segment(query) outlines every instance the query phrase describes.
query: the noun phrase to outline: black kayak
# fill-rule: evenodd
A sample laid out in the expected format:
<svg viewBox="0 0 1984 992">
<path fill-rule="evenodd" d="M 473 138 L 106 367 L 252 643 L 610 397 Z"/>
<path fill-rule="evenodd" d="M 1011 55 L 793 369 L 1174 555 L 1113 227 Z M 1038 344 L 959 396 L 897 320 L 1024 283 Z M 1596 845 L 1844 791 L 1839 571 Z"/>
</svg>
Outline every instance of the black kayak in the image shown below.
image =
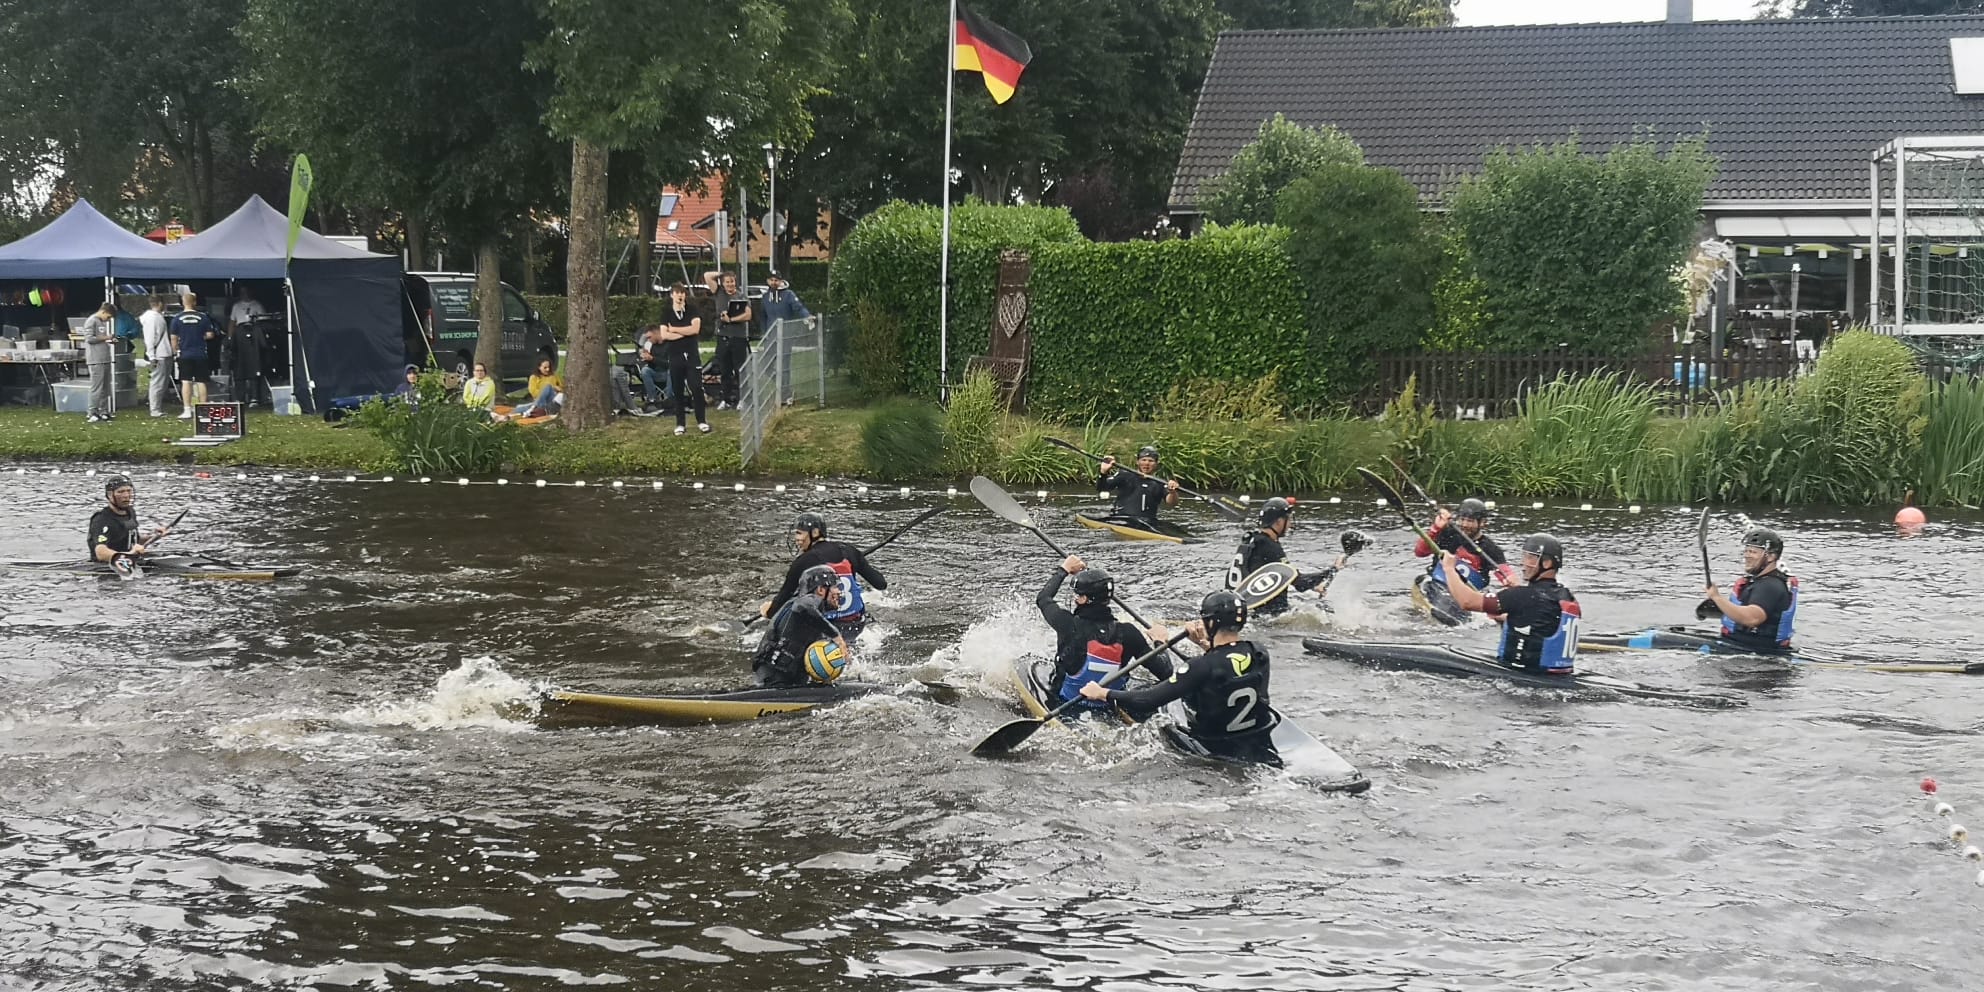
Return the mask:
<svg viewBox="0 0 1984 992">
<path fill-rule="evenodd" d="M 1583 634 L 1579 639 L 1580 651 L 1676 650 L 1728 657 L 1744 657 L 1780 662 L 1797 666 L 1886 673 L 1984 674 L 1984 662 L 1916 662 L 1894 661 L 1871 657 L 1848 656 L 1798 649 L 1786 654 L 1755 654 L 1723 638 L 1714 630 L 1697 630 L 1684 627 L 1664 627 L 1631 632 Z"/>
<path fill-rule="evenodd" d="M 1409 670 L 1464 677 L 1489 677 L 1531 687 L 1592 694 L 1652 699 L 1716 707 L 1731 707 L 1748 705 L 1742 698 L 1728 695 L 1645 685 L 1592 672 L 1582 672 L 1572 675 L 1551 675 L 1505 664 L 1491 656 L 1469 652 L 1443 645 L 1405 642 L 1381 643 L 1312 637 L 1303 639 L 1304 648 L 1311 653 L 1391 670 Z"/>
<path fill-rule="evenodd" d="M 201 554 L 176 554 L 160 553 L 143 555 L 137 567 L 142 575 L 224 580 L 263 581 L 296 576 L 304 570 L 299 565 L 240 564 Z M 111 564 L 84 559 L 42 560 L 0 559 L 0 569 L 48 574 L 67 574 L 109 577 L 120 574 Z"/>
<path fill-rule="evenodd" d="M 1415 607 L 1435 621 L 1449 627 L 1458 626 L 1467 620 L 1467 612 L 1459 606 L 1443 583 L 1433 581 L 1429 573 L 1421 573 L 1412 580 L 1411 598 Z"/>
<path fill-rule="evenodd" d="M 1273 768 L 1321 791 L 1356 794 L 1369 790 L 1371 783 L 1361 772 L 1293 720 L 1278 711 L 1273 714 L 1276 720 L 1270 735 L 1274 753 L 1269 760 L 1235 757 L 1219 753 L 1187 730 L 1189 718 L 1181 703 L 1175 702 L 1165 707 L 1156 729 L 1167 745 L 1184 756 L 1224 767 L 1241 768 Z M 1041 720 L 1060 701 L 1051 691 L 1053 661 L 1017 659 L 1011 667 L 1012 683 L 1027 714 Z M 1113 714 L 1124 724 L 1133 720 L 1118 708 Z"/>
<path fill-rule="evenodd" d="M 755 688 L 715 693 L 655 695 L 636 695 L 555 689 L 545 692 L 538 721 L 554 725 L 635 724 L 692 725 L 749 721 L 769 716 L 798 713 L 870 695 L 899 692 L 902 686 L 851 681 L 780 688 Z M 940 702 L 955 698 L 956 689 L 943 683 L 923 682 L 923 686 Z"/>
<path fill-rule="evenodd" d="M 1153 519 L 1098 513 L 1092 514 L 1079 512 L 1075 514 L 1075 521 L 1084 527 L 1109 531 L 1122 539 L 1135 540 L 1162 541 L 1181 544 L 1199 542 L 1187 530 L 1174 524 Z"/>
</svg>

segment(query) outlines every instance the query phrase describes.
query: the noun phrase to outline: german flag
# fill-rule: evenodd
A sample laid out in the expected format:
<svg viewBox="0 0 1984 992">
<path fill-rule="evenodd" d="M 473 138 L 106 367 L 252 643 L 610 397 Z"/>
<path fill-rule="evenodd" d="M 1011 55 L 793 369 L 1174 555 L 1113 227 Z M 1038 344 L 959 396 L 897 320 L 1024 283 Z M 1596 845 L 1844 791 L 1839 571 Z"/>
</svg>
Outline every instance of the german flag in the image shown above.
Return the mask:
<svg viewBox="0 0 1984 992">
<path fill-rule="evenodd" d="M 1003 104 L 1012 97 L 1022 72 L 1032 57 L 1030 46 L 1022 39 L 961 5 L 955 27 L 954 67 L 958 70 L 979 72 L 995 103 Z"/>
</svg>

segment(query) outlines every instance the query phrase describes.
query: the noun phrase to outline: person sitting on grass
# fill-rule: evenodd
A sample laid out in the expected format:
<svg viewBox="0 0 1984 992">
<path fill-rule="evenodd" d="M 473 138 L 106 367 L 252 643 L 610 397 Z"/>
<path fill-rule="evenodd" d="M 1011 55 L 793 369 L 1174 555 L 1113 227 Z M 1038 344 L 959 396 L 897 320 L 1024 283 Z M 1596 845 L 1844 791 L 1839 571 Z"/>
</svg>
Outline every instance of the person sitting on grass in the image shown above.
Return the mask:
<svg viewBox="0 0 1984 992">
<path fill-rule="evenodd" d="M 472 378 L 462 384 L 462 404 L 471 409 L 493 414 L 496 386 L 494 380 L 490 378 L 485 364 L 478 362 L 473 365 Z"/>
<path fill-rule="evenodd" d="M 511 418 L 554 416 L 562 410 L 563 388 L 562 378 L 555 370 L 555 363 L 549 356 L 540 359 L 536 369 L 529 378 L 527 390 L 530 400 L 512 410 Z"/>
</svg>

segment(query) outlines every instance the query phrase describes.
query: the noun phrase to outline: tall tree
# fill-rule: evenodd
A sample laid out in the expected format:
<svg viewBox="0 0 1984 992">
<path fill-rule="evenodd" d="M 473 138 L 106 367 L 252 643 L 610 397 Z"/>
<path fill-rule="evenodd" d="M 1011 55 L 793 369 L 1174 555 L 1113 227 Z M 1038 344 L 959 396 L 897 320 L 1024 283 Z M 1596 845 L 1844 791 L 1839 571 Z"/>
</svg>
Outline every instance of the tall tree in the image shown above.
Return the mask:
<svg viewBox="0 0 1984 992">
<path fill-rule="evenodd" d="M 577 431 L 604 423 L 607 418 L 603 251 L 609 201 L 608 162 L 613 150 L 638 150 L 658 173 L 667 174 L 669 162 L 705 171 L 726 157 L 741 161 L 748 150 L 770 138 L 797 145 L 808 133 L 803 101 L 822 76 L 836 34 L 848 15 L 843 0 L 537 0 L 551 31 L 534 50 L 533 64 L 550 72 L 554 85 L 547 121 L 555 135 L 571 142 L 572 175 L 569 211 L 567 404 L 560 422 Z"/>
<path fill-rule="evenodd" d="M 500 370 L 502 314 L 499 285 L 503 238 L 525 223 L 529 209 L 553 202 L 561 174 L 561 149 L 541 124 L 550 93 L 549 78 L 523 68 L 528 48 L 547 28 L 531 0 L 476 0 L 471 9 L 445 0 L 250 0 L 241 35 L 252 57 L 243 85 L 258 112 L 261 132 L 311 155 L 326 195 L 345 203 L 394 208 L 408 218 L 409 233 L 431 223 L 472 251 L 476 260 L 479 331 L 475 360 Z"/>
<path fill-rule="evenodd" d="M 1230 19 L 1234 28 L 1243 30 L 1390 27 L 1430 27 L 1451 25 L 1454 21 L 1452 0 L 1219 0 L 1220 10 Z"/>
<path fill-rule="evenodd" d="M 1984 0 L 1759 0 L 1758 12 L 1761 16 L 1780 18 L 1816 18 L 1882 16 L 1917 16 L 1984 13 Z"/>
</svg>

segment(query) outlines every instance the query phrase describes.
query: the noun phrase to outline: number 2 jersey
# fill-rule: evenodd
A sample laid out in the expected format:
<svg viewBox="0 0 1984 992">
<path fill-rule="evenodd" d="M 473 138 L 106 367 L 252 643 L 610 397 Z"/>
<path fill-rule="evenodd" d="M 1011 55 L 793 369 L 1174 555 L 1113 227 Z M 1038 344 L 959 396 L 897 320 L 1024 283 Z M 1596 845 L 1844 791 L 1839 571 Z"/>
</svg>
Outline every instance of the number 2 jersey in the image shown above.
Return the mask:
<svg viewBox="0 0 1984 992">
<path fill-rule="evenodd" d="M 1214 648 L 1177 666 L 1171 677 L 1150 687 L 1132 691 L 1110 690 L 1109 699 L 1135 711 L 1152 711 L 1175 700 L 1182 700 L 1190 715 L 1190 734 L 1214 745 L 1223 739 L 1247 737 L 1271 730 L 1277 718 L 1269 702 L 1269 654 L 1245 639 Z"/>
</svg>

